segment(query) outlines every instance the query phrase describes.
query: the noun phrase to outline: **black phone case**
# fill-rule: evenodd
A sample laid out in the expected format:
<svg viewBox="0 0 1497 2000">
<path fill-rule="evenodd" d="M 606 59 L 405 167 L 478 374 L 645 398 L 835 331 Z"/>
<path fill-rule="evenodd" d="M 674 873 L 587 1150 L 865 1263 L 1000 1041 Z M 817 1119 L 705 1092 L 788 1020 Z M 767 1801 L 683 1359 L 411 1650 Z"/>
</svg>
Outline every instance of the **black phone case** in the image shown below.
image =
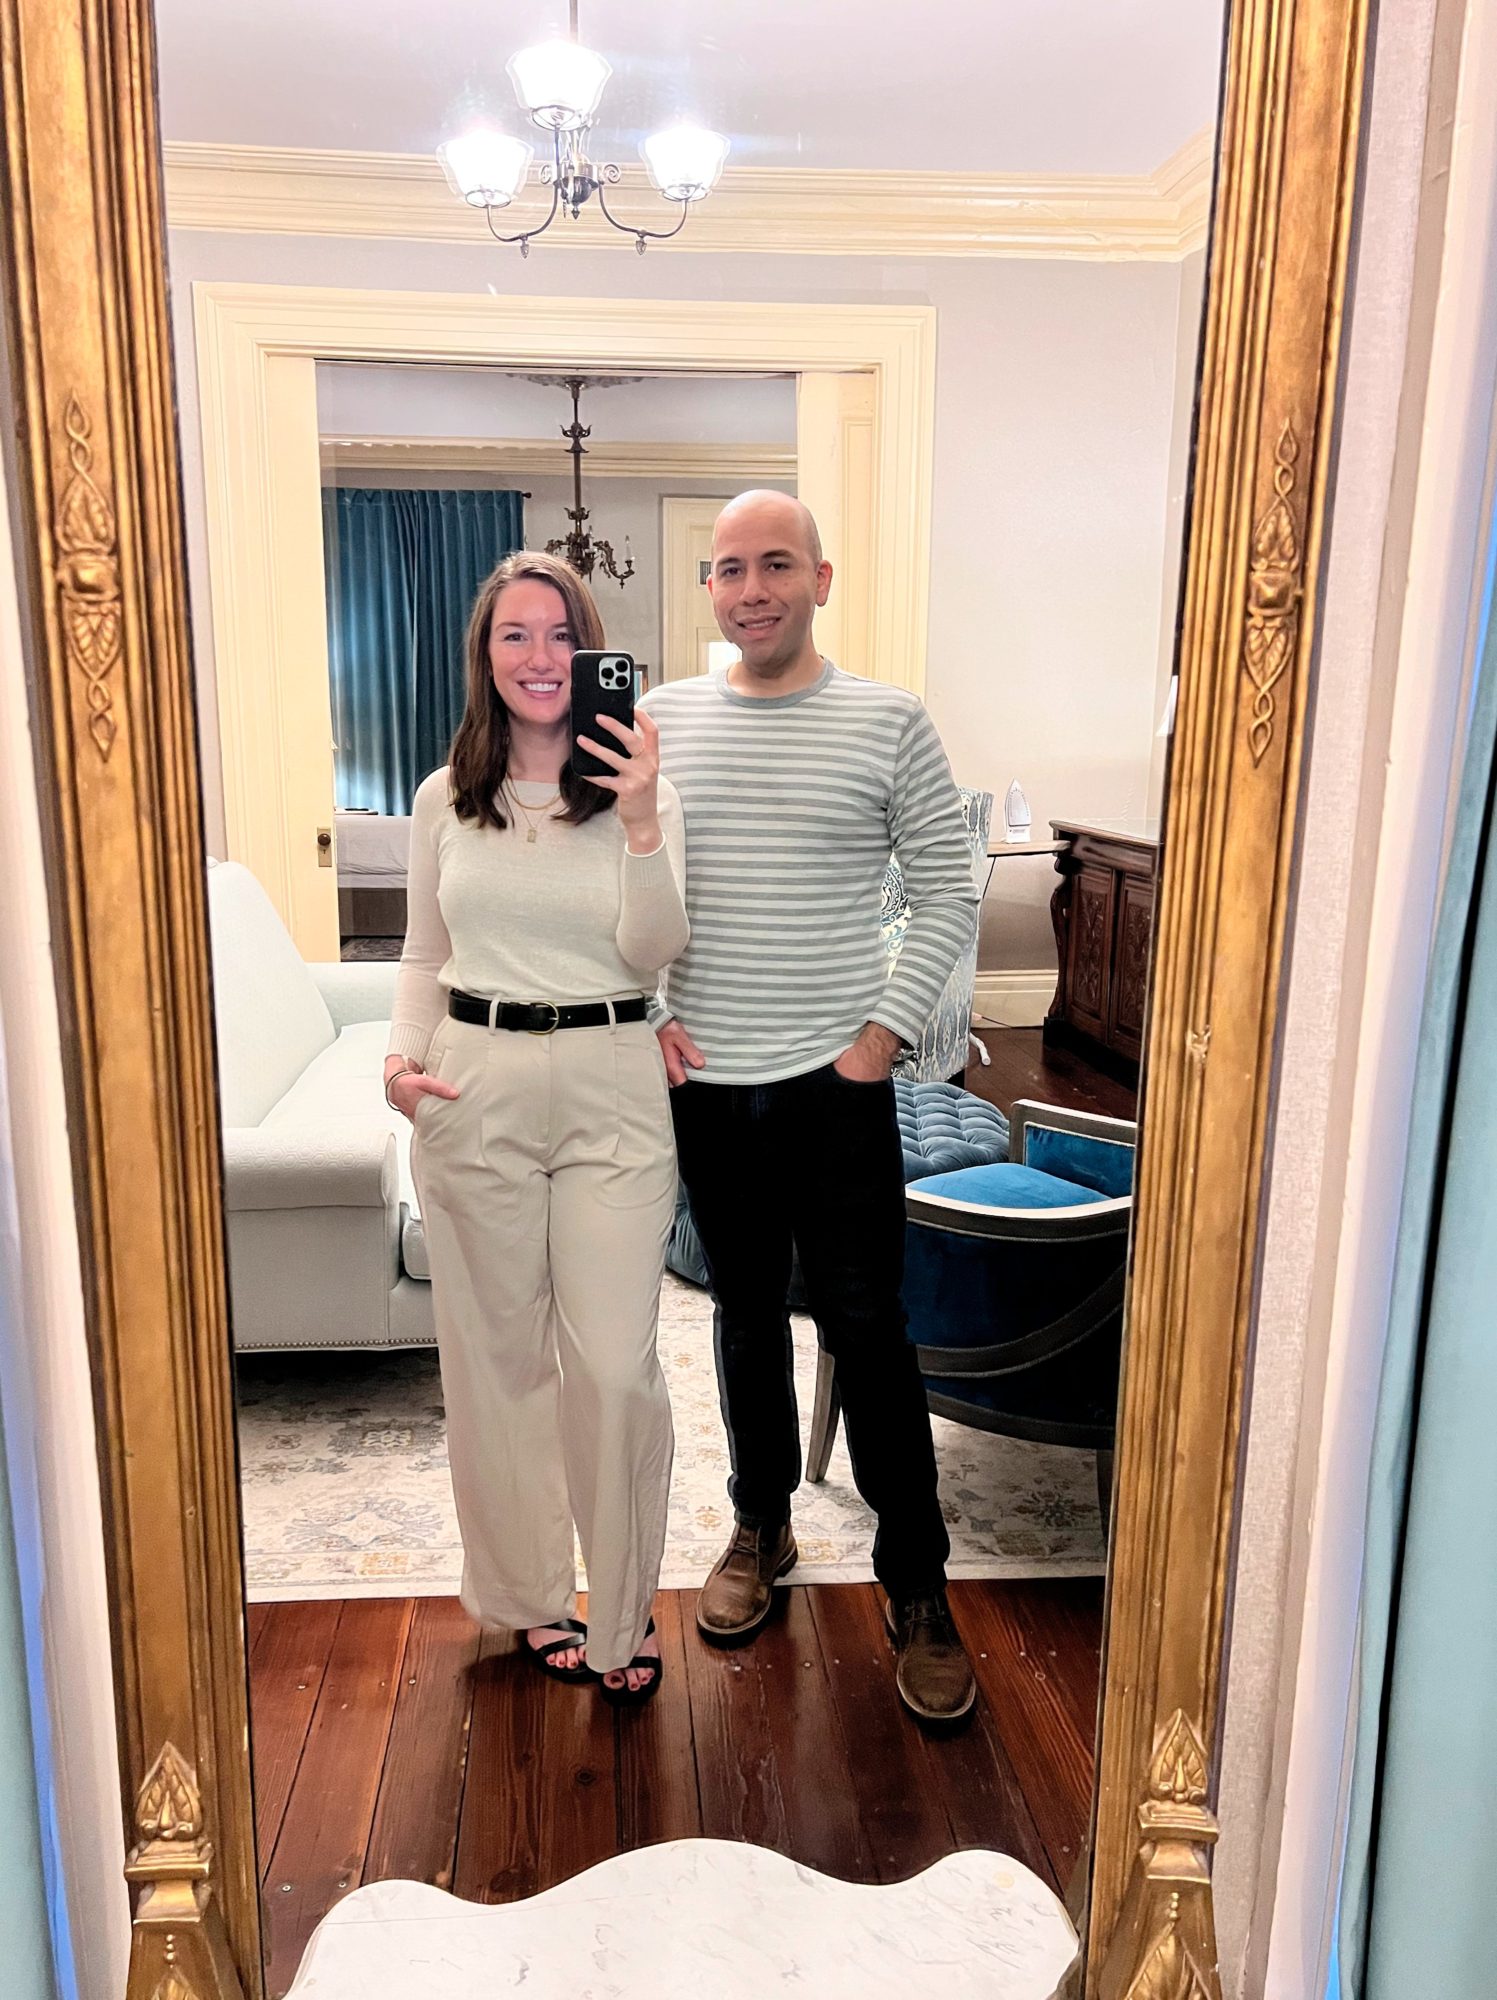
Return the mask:
<svg viewBox="0 0 1497 2000">
<path fill-rule="evenodd" d="M 584 778 L 617 774 L 613 768 L 576 743 L 580 735 L 591 736 L 594 741 L 614 747 L 617 739 L 595 719 L 602 713 L 632 728 L 634 717 L 635 662 L 628 652 L 580 650 L 573 655 L 571 666 L 571 728 L 573 769 Z"/>
</svg>

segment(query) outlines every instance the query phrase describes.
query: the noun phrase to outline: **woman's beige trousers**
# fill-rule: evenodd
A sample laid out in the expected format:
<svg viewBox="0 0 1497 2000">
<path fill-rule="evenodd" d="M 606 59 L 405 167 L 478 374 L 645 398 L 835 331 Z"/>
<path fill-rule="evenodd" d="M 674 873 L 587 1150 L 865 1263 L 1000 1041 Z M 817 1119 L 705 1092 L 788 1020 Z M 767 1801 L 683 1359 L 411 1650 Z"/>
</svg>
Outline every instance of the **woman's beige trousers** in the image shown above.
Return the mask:
<svg viewBox="0 0 1497 2000">
<path fill-rule="evenodd" d="M 461 1092 L 455 1101 L 424 1095 L 416 1112 L 413 1164 L 429 1257 L 453 1486 L 465 1555 L 462 1601 L 486 1625 L 515 1628 L 547 1624 L 575 1609 L 574 1523 L 588 1573 L 588 1662 L 599 1673 L 628 1664 L 643 1638 L 663 1553 L 673 1439 L 670 1405 L 655 1346 L 665 1240 L 675 1205 L 676 1168 L 663 1058 L 646 1022 L 533 1035 L 447 1020 L 436 1030 L 426 1067 Z"/>
</svg>

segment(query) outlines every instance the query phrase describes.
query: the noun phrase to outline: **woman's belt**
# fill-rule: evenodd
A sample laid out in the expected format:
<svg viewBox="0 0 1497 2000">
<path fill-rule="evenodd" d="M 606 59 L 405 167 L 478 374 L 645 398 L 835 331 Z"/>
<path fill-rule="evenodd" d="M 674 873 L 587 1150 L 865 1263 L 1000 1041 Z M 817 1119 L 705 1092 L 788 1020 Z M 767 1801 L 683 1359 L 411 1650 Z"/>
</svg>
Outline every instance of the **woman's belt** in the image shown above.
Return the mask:
<svg viewBox="0 0 1497 2000">
<path fill-rule="evenodd" d="M 452 989 L 447 1002 L 450 1017 L 466 1023 L 546 1036 L 560 1029 L 638 1022 L 647 1018 L 648 1004 L 644 997 L 564 1005 L 547 1002 L 523 1003 L 493 1002 Z"/>
</svg>

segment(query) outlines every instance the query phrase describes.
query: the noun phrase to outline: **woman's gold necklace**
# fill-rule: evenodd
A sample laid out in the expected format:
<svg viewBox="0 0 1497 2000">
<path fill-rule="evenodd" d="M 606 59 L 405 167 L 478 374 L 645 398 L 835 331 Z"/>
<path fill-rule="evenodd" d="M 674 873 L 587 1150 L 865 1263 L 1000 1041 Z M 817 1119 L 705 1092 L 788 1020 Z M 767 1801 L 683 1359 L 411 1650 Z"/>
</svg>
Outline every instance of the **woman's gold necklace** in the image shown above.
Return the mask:
<svg viewBox="0 0 1497 2000">
<path fill-rule="evenodd" d="M 535 844 L 537 840 L 537 827 L 539 819 L 561 800 L 560 789 L 549 799 L 536 808 L 526 807 L 507 780 L 505 788 L 514 807 L 523 815 L 527 823 L 526 844 Z"/>
</svg>

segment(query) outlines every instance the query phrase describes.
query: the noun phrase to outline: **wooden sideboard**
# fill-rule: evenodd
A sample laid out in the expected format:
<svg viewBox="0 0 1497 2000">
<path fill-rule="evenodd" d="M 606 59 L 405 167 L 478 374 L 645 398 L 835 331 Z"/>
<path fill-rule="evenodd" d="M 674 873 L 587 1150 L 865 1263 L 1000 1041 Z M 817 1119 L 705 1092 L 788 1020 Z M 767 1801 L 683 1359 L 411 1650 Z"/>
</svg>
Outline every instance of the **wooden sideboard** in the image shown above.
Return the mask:
<svg viewBox="0 0 1497 2000">
<path fill-rule="evenodd" d="M 1159 843 L 1157 822 L 1057 821 L 1050 822 L 1055 838 L 1064 844 L 1055 858 L 1060 880 L 1051 899 L 1059 966 L 1056 994 L 1043 1027 L 1047 1044 L 1072 1047 L 1109 1073 L 1136 1082 L 1143 1046 L 1153 931 Z"/>
</svg>

